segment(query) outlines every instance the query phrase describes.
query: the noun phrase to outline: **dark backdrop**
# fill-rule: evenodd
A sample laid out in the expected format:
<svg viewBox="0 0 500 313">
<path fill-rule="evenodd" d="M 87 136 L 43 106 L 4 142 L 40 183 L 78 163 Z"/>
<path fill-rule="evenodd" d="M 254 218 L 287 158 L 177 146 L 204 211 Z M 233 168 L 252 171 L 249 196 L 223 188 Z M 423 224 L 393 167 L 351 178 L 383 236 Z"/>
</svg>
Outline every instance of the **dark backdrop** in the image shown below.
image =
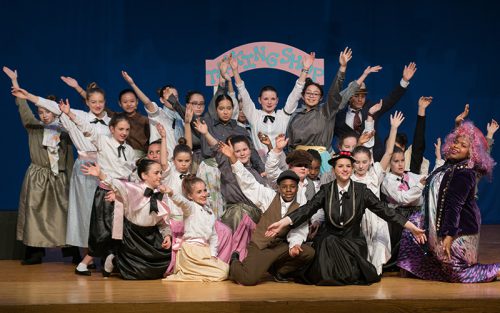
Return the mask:
<svg viewBox="0 0 500 313">
<path fill-rule="evenodd" d="M 426 156 L 433 161 L 433 142 L 438 135 L 442 137 L 453 127 L 453 118 L 462 110 L 465 103 L 471 103 L 470 118 L 484 131 L 489 118 L 500 118 L 497 99 L 499 92 L 497 51 L 500 45 L 500 24 L 497 20 L 498 5 L 491 1 L 284 1 L 94 1 L 14 1 L 0 0 L 1 64 L 18 69 L 20 85 L 38 95 L 55 94 L 59 97 L 68 97 L 75 107 L 84 108 L 76 93 L 60 81 L 59 75 L 76 77 L 83 86 L 94 80 L 106 90 L 108 105 L 115 110 L 117 93 L 126 86 L 119 72 L 125 68 L 152 99 L 156 88 L 167 83 L 176 84 L 181 95 L 190 89 L 200 89 L 208 97 L 212 90 L 204 85 L 204 61 L 215 57 L 235 46 L 256 41 L 275 41 L 291 45 L 306 51 L 316 51 L 317 57 L 325 59 L 326 83 L 330 84 L 338 66 L 338 53 L 345 46 L 352 47 L 354 56 L 348 67 L 347 80 L 356 79 L 367 65 L 383 65 L 383 71 L 368 78 L 369 98 L 376 99 L 384 97 L 400 79 L 404 64 L 414 60 L 419 67 L 407 93 L 397 107 L 408 115 L 401 129 L 411 136 L 415 121 L 418 96 L 434 95 L 434 101 L 428 111 Z M 4 169 L 1 183 L 2 201 L 0 210 L 16 210 L 21 183 L 29 160 L 26 132 L 22 128 L 14 101 L 10 94 L 10 81 L 2 75 L 0 95 L 3 110 L 1 163 Z M 282 105 L 296 78 L 288 73 L 270 70 L 256 70 L 242 74 L 254 99 L 261 85 L 272 84 L 279 89 Z M 484 223 L 500 223 L 500 210 L 496 194 L 500 194 L 500 182 L 496 170 L 492 182 L 481 182 L 479 197 Z M 382 122 L 380 132 L 382 137 L 386 136 L 389 122 Z M 500 148 L 493 147 L 493 156 L 499 161 Z"/>
</svg>

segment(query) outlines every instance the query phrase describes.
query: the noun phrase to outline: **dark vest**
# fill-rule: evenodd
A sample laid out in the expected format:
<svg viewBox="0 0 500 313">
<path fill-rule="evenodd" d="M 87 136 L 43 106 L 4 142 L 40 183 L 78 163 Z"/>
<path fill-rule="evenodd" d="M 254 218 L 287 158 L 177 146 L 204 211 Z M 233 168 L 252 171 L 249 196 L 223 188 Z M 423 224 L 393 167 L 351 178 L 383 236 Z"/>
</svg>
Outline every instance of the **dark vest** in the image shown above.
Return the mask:
<svg viewBox="0 0 500 313">
<path fill-rule="evenodd" d="M 265 233 L 270 225 L 278 221 L 282 218 L 281 215 L 281 201 L 280 196 L 281 195 L 277 194 L 271 203 L 269 207 L 263 214 L 252 235 L 251 241 L 256 244 L 259 249 L 263 249 L 275 246 L 281 243 L 286 240 L 286 236 L 290 229 L 290 226 L 285 227 L 276 237 L 266 237 Z M 292 212 L 299 208 L 300 206 L 296 201 L 292 201 L 294 202 L 289 206 L 287 214 Z"/>
</svg>

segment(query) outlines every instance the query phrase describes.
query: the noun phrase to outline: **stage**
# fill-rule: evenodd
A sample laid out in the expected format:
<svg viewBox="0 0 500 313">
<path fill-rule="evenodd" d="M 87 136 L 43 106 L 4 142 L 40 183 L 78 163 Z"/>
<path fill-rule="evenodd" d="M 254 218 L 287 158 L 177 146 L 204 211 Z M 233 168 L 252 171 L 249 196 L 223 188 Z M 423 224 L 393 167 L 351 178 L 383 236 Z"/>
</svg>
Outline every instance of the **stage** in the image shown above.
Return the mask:
<svg viewBox="0 0 500 313">
<path fill-rule="evenodd" d="M 78 276 L 73 273 L 74 267 L 71 263 L 52 262 L 30 266 L 21 266 L 19 261 L 0 261 L 0 312 L 35 312 L 39 313 L 80 312 L 121 312 L 274 312 L 351 312 L 500 312 L 500 281 L 482 284 L 452 284 L 397 277 L 393 274 L 385 275 L 380 283 L 369 286 L 327 287 L 306 286 L 292 283 L 278 283 L 267 281 L 255 287 L 243 287 L 228 281 L 217 283 L 176 283 L 159 280 L 153 281 L 124 281 L 117 277 L 103 279 L 101 273 L 93 272 L 91 277 Z M 482 228 L 480 258 L 482 263 L 500 262 L 500 225 L 486 226 Z"/>
</svg>

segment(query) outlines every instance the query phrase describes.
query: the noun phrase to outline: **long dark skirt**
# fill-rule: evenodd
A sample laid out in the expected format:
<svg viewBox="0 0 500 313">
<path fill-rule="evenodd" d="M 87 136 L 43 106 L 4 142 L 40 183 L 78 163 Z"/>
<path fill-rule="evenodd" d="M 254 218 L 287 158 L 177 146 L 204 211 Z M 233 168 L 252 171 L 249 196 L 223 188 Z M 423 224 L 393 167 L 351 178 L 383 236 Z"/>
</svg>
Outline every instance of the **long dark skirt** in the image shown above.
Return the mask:
<svg viewBox="0 0 500 313">
<path fill-rule="evenodd" d="M 95 257 L 104 257 L 114 252 L 119 241 L 112 239 L 112 230 L 114 210 L 114 202 L 105 201 L 104 198 L 108 190 L 98 187 L 97 188 L 94 197 L 92 208 L 89 232 L 88 249 L 89 247 L 89 255 Z"/>
<path fill-rule="evenodd" d="M 135 225 L 124 218 L 123 238 L 122 243 L 118 248 L 116 259 L 117 268 L 123 279 L 138 280 L 157 279 L 162 278 L 171 260 L 171 251 L 161 247 L 163 238 L 159 231 L 157 226 L 151 226 L 147 227 Z"/>
<path fill-rule="evenodd" d="M 366 241 L 363 237 L 355 238 L 338 236 L 327 231 L 323 231 L 316 236 L 313 246 L 316 252 L 313 260 L 308 267 L 303 269 L 301 273 L 295 281 L 306 284 L 343 286 L 344 285 L 366 285 L 380 281 L 375 268 L 367 259 L 368 251 Z"/>
</svg>

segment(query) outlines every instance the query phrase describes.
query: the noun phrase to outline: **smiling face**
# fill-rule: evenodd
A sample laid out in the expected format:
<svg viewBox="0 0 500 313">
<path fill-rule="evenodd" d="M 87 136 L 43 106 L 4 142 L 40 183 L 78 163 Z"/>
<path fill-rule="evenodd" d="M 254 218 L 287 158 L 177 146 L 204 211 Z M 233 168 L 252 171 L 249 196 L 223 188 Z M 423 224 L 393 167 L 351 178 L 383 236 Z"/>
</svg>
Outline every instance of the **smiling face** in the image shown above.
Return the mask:
<svg viewBox="0 0 500 313">
<path fill-rule="evenodd" d="M 357 138 L 353 136 L 349 137 L 345 137 L 342 141 L 341 145 L 339 146 L 339 150 L 342 151 L 348 151 L 352 152 L 355 147 L 356 147 L 357 143 Z"/>
<path fill-rule="evenodd" d="M 457 160 L 462 160 L 466 159 L 470 157 L 470 140 L 468 137 L 462 136 L 457 136 L 454 141 L 450 148 L 449 154 L 446 156 L 450 159 Z"/>
<path fill-rule="evenodd" d="M 346 158 L 341 158 L 337 160 L 333 169 L 336 179 L 341 183 L 347 183 L 349 180 L 352 173 L 353 165 L 351 160 Z"/>
<path fill-rule="evenodd" d="M 184 152 L 178 152 L 173 159 L 173 162 L 175 167 L 178 172 L 183 174 L 187 173 L 191 165 L 192 159 L 192 157 L 190 153 Z"/>
<path fill-rule="evenodd" d="M 114 139 L 121 143 L 124 143 L 128 136 L 130 131 L 130 126 L 129 122 L 125 120 L 120 120 L 122 121 L 117 122 L 115 126 L 110 126 L 110 131 Z"/>
<path fill-rule="evenodd" d="M 250 159 L 251 151 L 249 147 L 246 142 L 240 141 L 242 142 L 238 142 L 233 145 L 234 152 L 237 158 L 240 162 L 244 164 L 248 163 Z"/>
<path fill-rule="evenodd" d="M 38 107 L 38 114 L 40 119 L 43 124 L 47 125 L 51 123 L 55 120 L 55 115 L 51 112 L 47 110 L 44 108 Z"/>
<path fill-rule="evenodd" d="M 87 105 L 92 113 L 98 117 L 101 117 L 104 111 L 105 105 L 105 98 L 103 94 L 99 92 L 92 92 L 94 93 L 88 95 L 86 102 Z"/>
<path fill-rule="evenodd" d="M 311 108 L 317 106 L 319 103 L 321 99 L 321 90 L 315 85 L 309 85 L 305 90 L 303 95 L 303 99 L 306 106 Z"/>
<path fill-rule="evenodd" d="M 397 152 L 392 155 L 390 163 L 390 171 L 394 174 L 398 176 L 402 176 L 404 174 L 405 166 L 405 157 L 403 152 Z"/>
<path fill-rule="evenodd" d="M 130 92 L 125 92 L 127 93 L 122 94 L 120 98 L 119 104 L 120 106 L 126 113 L 131 114 L 136 112 L 138 104 L 138 100 L 134 93 Z"/>
<path fill-rule="evenodd" d="M 283 179 L 278 186 L 278 191 L 285 202 L 290 202 L 294 200 L 296 196 L 298 189 L 298 185 L 296 181 L 292 179 Z"/>
<path fill-rule="evenodd" d="M 208 192 L 205 183 L 201 182 L 197 182 L 193 184 L 191 188 L 191 192 L 188 196 L 189 199 L 202 206 L 206 205 L 207 204 Z"/>
<path fill-rule="evenodd" d="M 270 113 L 274 112 L 279 100 L 277 95 L 275 91 L 269 90 L 265 90 L 267 91 L 263 91 L 258 99 L 258 100 L 262 107 L 263 111 L 270 114 Z"/>
<path fill-rule="evenodd" d="M 227 99 L 223 99 L 218 103 L 217 108 L 217 115 L 220 121 L 225 122 L 223 123 L 229 122 L 231 118 L 233 113 L 233 107 L 231 101 Z"/>
<path fill-rule="evenodd" d="M 352 156 L 356 159 L 356 162 L 354 162 L 354 170 L 356 175 L 360 177 L 364 177 L 370 168 L 371 162 L 370 156 L 367 153 L 363 152 L 359 152 Z"/>
<path fill-rule="evenodd" d="M 154 189 L 161 185 L 161 180 L 162 174 L 161 165 L 158 163 L 153 163 L 155 164 L 151 164 L 146 172 L 141 173 L 141 178 L 150 188 Z"/>
</svg>

